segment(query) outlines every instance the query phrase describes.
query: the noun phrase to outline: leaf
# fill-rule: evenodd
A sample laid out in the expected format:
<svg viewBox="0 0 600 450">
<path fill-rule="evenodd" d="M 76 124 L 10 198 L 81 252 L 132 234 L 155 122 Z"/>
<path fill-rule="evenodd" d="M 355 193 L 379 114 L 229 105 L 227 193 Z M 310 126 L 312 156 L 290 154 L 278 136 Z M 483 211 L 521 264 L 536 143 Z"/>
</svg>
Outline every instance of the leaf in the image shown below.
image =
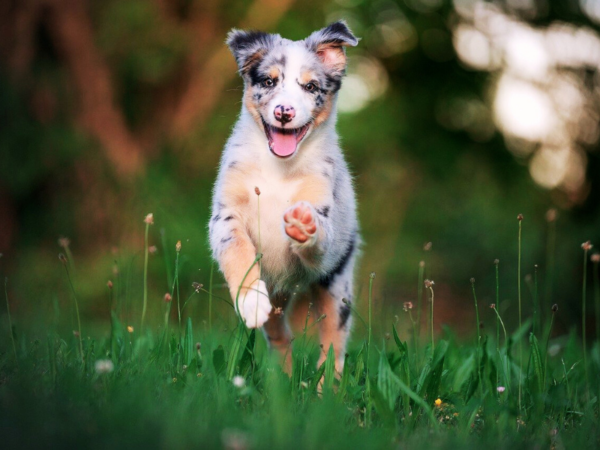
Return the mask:
<svg viewBox="0 0 600 450">
<path fill-rule="evenodd" d="M 378 374 L 377 377 L 377 387 L 380 393 L 387 402 L 390 411 L 393 411 L 395 404 L 400 393 L 400 389 L 398 384 L 396 381 L 400 379 L 392 372 L 387 359 L 382 352 L 380 357 Z"/>
<path fill-rule="evenodd" d="M 240 321 L 237 328 L 236 332 L 234 334 L 232 345 L 229 355 L 227 363 L 227 379 L 231 380 L 235 374 L 238 360 L 239 353 L 241 348 L 242 340 L 245 333 L 245 325 Z"/>
<path fill-rule="evenodd" d="M 310 389 L 311 392 L 316 391 L 319 382 L 323 376 L 326 366 L 326 360 L 319 368 L 315 374 L 314 377 L 311 382 Z"/>
<path fill-rule="evenodd" d="M 393 326 L 393 334 L 394 340 L 397 346 L 401 356 L 404 356 L 408 354 L 408 348 L 406 343 L 402 343 L 398 335 L 395 325 L 391 325 Z"/>
<path fill-rule="evenodd" d="M 254 351 L 256 336 L 256 329 L 252 329 L 249 336 L 245 346 L 244 351 L 240 360 L 239 369 L 242 376 L 246 377 L 249 372 L 250 372 L 254 365 Z"/>
<path fill-rule="evenodd" d="M 111 330 L 110 347 L 111 357 L 112 361 L 116 363 L 120 359 L 124 346 L 123 331 L 123 327 L 115 312 L 111 310 Z"/>
<path fill-rule="evenodd" d="M 188 317 L 185 335 L 183 343 L 183 365 L 189 366 L 191 362 L 194 355 L 194 343 L 192 325 L 192 321 L 190 317 Z"/>
<path fill-rule="evenodd" d="M 396 421 L 393 411 L 384 395 L 378 388 L 376 385 L 372 384 L 370 388 L 370 392 L 371 398 L 376 409 L 384 423 L 389 427 L 394 426 Z"/>
<path fill-rule="evenodd" d="M 333 384 L 335 377 L 335 356 L 333 346 L 331 343 L 330 345 L 325 363 L 325 373 L 324 388 L 331 389 L 333 388 Z"/>
<path fill-rule="evenodd" d="M 433 361 L 431 366 L 432 368 L 426 378 L 424 386 L 425 397 L 429 402 L 434 398 L 436 398 L 439 392 L 439 388 L 443 371 L 444 360 L 448 347 L 448 341 L 442 340 L 435 350 Z"/>
<path fill-rule="evenodd" d="M 213 364 L 216 374 L 219 375 L 226 369 L 225 353 L 223 348 L 220 344 L 213 352 Z"/>
<path fill-rule="evenodd" d="M 537 382 L 538 390 L 541 394 L 544 390 L 544 375 L 543 371 L 542 360 L 537 339 L 533 333 L 530 333 L 531 357 L 531 361 L 533 365 L 534 374 Z"/>
</svg>

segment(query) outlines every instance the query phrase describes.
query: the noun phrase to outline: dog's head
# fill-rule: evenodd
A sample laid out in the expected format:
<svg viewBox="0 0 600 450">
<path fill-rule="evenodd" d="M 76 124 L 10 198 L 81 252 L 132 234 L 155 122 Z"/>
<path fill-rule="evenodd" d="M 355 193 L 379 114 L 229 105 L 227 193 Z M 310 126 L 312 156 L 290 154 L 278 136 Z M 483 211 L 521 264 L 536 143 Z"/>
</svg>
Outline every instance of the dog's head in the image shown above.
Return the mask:
<svg viewBox="0 0 600 450">
<path fill-rule="evenodd" d="M 357 46 L 358 41 L 344 22 L 336 22 L 321 30 L 315 32 L 302 41 L 290 41 L 278 35 L 252 31 L 231 30 L 226 43 L 234 55 L 245 84 L 244 104 L 256 122 L 264 131 L 270 150 L 278 157 L 285 158 L 293 155 L 304 138 L 325 122 L 331 114 L 346 66 L 345 46 Z"/>
</svg>

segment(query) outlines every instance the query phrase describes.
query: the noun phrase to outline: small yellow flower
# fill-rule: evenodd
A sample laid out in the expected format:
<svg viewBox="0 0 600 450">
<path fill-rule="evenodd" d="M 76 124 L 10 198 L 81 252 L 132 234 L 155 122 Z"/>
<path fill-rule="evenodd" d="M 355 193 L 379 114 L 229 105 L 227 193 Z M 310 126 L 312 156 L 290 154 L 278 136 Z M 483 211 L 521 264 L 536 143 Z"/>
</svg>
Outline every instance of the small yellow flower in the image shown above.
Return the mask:
<svg viewBox="0 0 600 450">
<path fill-rule="evenodd" d="M 436 407 L 441 407 L 442 403 L 442 400 L 439 398 L 434 401 L 436 402 L 434 402 Z"/>
<path fill-rule="evenodd" d="M 127 326 L 127 330 L 129 333 L 133 333 L 134 331 L 134 330 L 133 326 Z"/>
</svg>

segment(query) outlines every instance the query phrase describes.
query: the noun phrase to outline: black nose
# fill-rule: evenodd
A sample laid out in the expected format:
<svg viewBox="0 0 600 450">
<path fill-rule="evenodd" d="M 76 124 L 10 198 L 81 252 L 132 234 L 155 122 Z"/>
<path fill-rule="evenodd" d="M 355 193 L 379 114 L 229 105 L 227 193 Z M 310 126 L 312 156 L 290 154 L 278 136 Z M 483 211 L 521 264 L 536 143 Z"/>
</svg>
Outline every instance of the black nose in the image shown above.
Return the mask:
<svg viewBox="0 0 600 450">
<path fill-rule="evenodd" d="M 283 125 L 290 122 L 294 119 L 295 115 L 295 110 L 292 106 L 282 105 L 276 105 L 274 112 L 275 119 L 283 124 Z"/>
</svg>

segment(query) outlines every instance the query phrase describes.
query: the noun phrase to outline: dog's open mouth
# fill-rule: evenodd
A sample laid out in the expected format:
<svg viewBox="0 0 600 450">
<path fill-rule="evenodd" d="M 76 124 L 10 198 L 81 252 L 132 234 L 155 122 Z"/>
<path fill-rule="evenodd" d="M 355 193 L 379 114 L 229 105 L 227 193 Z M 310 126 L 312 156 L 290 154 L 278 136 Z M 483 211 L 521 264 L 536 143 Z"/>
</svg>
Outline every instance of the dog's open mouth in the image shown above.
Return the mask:
<svg viewBox="0 0 600 450">
<path fill-rule="evenodd" d="M 271 152 L 277 156 L 283 158 L 289 157 L 295 153 L 298 145 L 305 136 L 310 126 L 310 122 L 299 128 L 293 129 L 285 129 L 274 127 L 268 124 L 263 119 L 263 124 L 265 132 Z"/>
</svg>

